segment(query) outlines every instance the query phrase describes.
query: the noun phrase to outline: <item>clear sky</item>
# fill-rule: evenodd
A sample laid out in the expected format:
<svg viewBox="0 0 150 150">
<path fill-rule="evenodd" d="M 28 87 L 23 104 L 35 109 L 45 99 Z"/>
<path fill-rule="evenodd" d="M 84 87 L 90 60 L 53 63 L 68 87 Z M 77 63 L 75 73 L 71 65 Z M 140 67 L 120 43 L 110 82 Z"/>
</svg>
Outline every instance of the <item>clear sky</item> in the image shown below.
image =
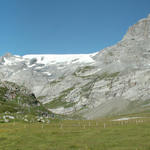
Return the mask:
<svg viewBox="0 0 150 150">
<path fill-rule="evenodd" d="M 133 25 L 135 23 L 140 19 L 147 16 L 150 12 L 150 0 L 0 0 L 0 55 L 4 55 L 7 51 L 13 54 L 21 55 L 28 54 L 39 54 L 43 53 L 54 54 L 79 53 L 90 53 L 98 51 L 106 47 L 114 44 L 121 40 L 123 36 L 126 32 L 129 26 Z"/>
</svg>

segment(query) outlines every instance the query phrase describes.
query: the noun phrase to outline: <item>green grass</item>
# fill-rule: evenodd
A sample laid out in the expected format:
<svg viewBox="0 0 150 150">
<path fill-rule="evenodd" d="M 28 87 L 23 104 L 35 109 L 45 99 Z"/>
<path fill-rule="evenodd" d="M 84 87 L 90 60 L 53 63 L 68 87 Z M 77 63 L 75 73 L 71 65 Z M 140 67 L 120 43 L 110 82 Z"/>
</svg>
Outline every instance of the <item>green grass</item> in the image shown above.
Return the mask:
<svg viewBox="0 0 150 150">
<path fill-rule="evenodd" d="M 146 114 L 147 118 L 144 118 L 133 120 L 118 122 L 114 122 L 110 121 L 114 118 L 106 118 L 98 120 L 75 120 L 53 121 L 49 124 L 35 123 L 31 123 L 33 124 L 19 122 L 15 123 L 0 123 L 0 150 L 150 150 L 150 112 L 142 113 L 142 117 Z M 132 116 L 140 116 L 141 114 L 135 114 Z"/>
<path fill-rule="evenodd" d="M 52 85 L 56 84 L 62 81 L 56 80 L 53 81 L 52 82 L 51 80 L 50 85 Z"/>
<path fill-rule="evenodd" d="M 87 66 L 79 68 L 77 70 L 78 73 L 84 73 L 91 70 L 95 68 L 94 66 Z"/>
<path fill-rule="evenodd" d="M 110 50 L 108 53 L 109 56 L 113 56 L 113 54 Z"/>
<path fill-rule="evenodd" d="M 12 113 L 16 112 L 22 108 L 18 105 L 18 104 L 11 101 L 12 102 L 5 101 L 7 102 L 0 101 L 0 113 L 2 113 L 8 111 Z"/>
<path fill-rule="evenodd" d="M 75 87 L 74 86 L 72 87 L 67 89 L 61 92 L 60 96 L 57 97 L 53 99 L 54 100 L 50 102 L 45 104 L 45 107 L 50 108 L 55 108 L 62 107 L 66 108 L 74 106 L 75 103 L 68 102 L 64 101 L 67 99 L 65 98 Z"/>
<path fill-rule="evenodd" d="M 2 101 L 6 101 L 6 98 L 5 100 L 4 96 L 6 93 L 8 89 L 5 87 L 0 87 L 0 100 Z"/>
<path fill-rule="evenodd" d="M 103 79 L 108 80 L 108 79 L 112 79 L 116 78 L 119 74 L 119 72 L 112 73 L 110 74 L 106 72 L 105 72 L 100 75 L 96 76 L 96 80 L 98 81 Z"/>
<path fill-rule="evenodd" d="M 50 85 L 54 85 L 60 82 L 65 79 L 65 76 L 61 76 L 63 77 L 59 77 L 59 79 L 51 81 L 50 84 Z"/>
</svg>

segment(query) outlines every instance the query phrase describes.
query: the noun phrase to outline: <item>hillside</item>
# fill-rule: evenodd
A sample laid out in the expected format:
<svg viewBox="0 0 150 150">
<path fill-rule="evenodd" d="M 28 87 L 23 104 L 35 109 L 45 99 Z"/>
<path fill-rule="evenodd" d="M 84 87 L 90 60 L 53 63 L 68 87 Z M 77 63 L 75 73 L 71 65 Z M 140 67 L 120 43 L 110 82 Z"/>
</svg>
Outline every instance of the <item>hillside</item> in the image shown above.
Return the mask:
<svg viewBox="0 0 150 150">
<path fill-rule="evenodd" d="M 41 121 L 45 122 L 45 118 L 52 118 L 52 113 L 45 108 L 36 98 L 34 94 L 30 92 L 27 88 L 23 87 L 11 82 L 6 81 L 4 82 L 0 82 L 0 122 L 8 122 L 18 120 L 18 121 L 20 120 L 28 122 L 32 122 Z"/>
</svg>

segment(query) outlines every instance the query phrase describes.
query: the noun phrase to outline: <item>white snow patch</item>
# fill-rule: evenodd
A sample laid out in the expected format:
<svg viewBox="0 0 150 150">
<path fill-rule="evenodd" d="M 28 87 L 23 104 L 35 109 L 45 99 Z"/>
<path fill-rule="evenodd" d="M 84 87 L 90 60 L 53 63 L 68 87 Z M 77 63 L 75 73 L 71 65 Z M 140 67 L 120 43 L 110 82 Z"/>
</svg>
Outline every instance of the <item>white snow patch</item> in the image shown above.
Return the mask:
<svg viewBox="0 0 150 150">
<path fill-rule="evenodd" d="M 88 55 L 92 56 L 90 57 L 92 57 L 98 54 L 100 52 L 96 52 Z"/>
<path fill-rule="evenodd" d="M 96 54 L 65 54 L 60 55 L 54 54 L 45 54 L 39 55 L 41 54 L 37 55 L 39 54 L 35 55 L 26 55 L 22 57 L 25 59 L 30 59 L 35 58 L 37 59 L 37 63 L 44 64 L 50 64 L 63 63 L 61 62 L 69 64 L 72 63 L 92 63 L 96 62 L 92 59 L 92 56 Z"/>
<path fill-rule="evenodd" d="M 133 119 L 144 118 L 142 117 L 124 117 L 126 118 L 122 118 L 111 120 L 114 121 L 125 121 Z"/>
<path fill-rule="evenodd" d="M 31 64 L 33 65 L 28 65 L 29 68 L 31 68 L 37 65 L 35 64 Z"/>
<path fill-rule="evenodd" d="M 57 69 L 61 70 L 65 68 L 65 66 L 60 66 L 62 67 L 57 67 Z"/>
<path fill-rule="evenodd" d="M 9 59 L 4 58 L 5 63 L 3 64 L 8 65 L 12 65 L 12 61 L 8 60 Z"/>
<path fill-rule="evenodd" d="M 18 57 L 14 57 L 16 58 L 7 58 L 9 59 L 5 58 L 4 59 L 5 62 L 4 65 L 12 65 L 17 64 L 17 63 L 22 61 L 22 59 Z"/>
<path fill-rule="evenodd" d="M 42 66 L 43 67 L 39 66 L 34 69 L 42 69 L 44 67 Z"/>
<path fill-rule="evenodd" d="M 53 75 L 52 74 L 48 72 L 42 72 L 45 74 L 49 76 Z"/>
</svg>

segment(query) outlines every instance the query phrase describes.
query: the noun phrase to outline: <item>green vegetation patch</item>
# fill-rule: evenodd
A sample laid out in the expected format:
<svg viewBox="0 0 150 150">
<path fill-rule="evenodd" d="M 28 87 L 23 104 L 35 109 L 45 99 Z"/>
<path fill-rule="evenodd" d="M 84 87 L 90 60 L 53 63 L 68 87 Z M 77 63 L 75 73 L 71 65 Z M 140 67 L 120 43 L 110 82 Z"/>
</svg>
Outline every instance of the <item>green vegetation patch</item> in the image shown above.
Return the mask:
<svg viewBox="0 0 150 150">
<path fill-rule="evenodd" d="M 84 73 L 91 70 L 95 68 L 94 66 L 87 66 L 80 68 L 76 71 L 79 73 Z"/>
<path fill-rule="evenodd" d="M 4 102 L 0 101 L 0 113 L 3 113 L 7 111 L 13 113 L 18 111 L 22 108 L 16 103 L 8 101 Z"/>
<path fill-rule="evenodd" d="M 119 72 L 112 73 L 110 74 L 106 72 L 102 73 L 104 74 L 98 75 L 96 76 L 96 80 L 100 80 L 104 79 L 105 80 L 109 79 L 113 79 L 119 75 Z"/>
<path fill-rule="evenodd" d="M 54 85 L 60 82 L 60 80 L 54 80 L 50 82 L 50 85 Z"/>
<path fill-rule="evenodd" d="M 54 85 L 60 82 L 65 79 L 65 76 L 61 76 L 63 77 L 59 77 L 59 79 L 51 81 L 50 84 L 50 85 Z"/>
<path fill-rule="evenodd" d="M 91 81 L 89 82 L 82 87 L 81 88 L 80 94 L 85 97 L 88 98 L 89 98 L 91 92 L 94 85 L 95 81 Z"/>
<path fill-rule="evenodd" d="M 75 76 L 80 76 L 77 74 L 81 73 L 84 73 L 91 70 L 95 68 L 95 66 L 84 66 L 86 67 L 81 67 L 76 70 L 73 74 Z"/>
<path fill-rule="evenodd" d="M 50 102 L 44 105 L 48 108 L 52 108 L 50 109 L 54 108 L 62 107 L 66 108 L 71 107 L 76 103 L 71 102 L 73 103 L 69 102 L 66 102 L 66 101 L 65 97 L 75 88 L 74 86 L 72 87 L 67 89 L 61 92 L 60 96 L 59 96 L 55 98 Z"/>
<path fill-rule="evenodd" d="M 0 87 L 0 101 L 6 101 L 5 96 L 5 95 L 8 90 L 8 88 L 4 87 Z"/>
</svg>

